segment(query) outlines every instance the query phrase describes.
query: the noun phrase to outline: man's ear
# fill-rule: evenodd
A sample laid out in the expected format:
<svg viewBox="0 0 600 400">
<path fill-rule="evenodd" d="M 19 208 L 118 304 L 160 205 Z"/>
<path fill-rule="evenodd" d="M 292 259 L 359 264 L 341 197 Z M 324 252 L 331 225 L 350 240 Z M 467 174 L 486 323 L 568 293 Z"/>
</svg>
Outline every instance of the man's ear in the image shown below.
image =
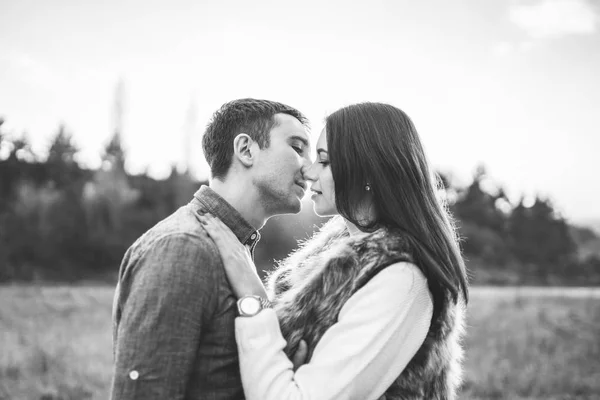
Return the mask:
<svg viewBox="0 0 600 400">
<path fill-rule="evenodd" d="M 233 145 L 234 147 L 234 157 L 238 159 L 244 166 L 249 167 L 253 165 L 255 158 L 255 153 L 256 143 L 249 135 L 244 133 L 239 133 L 234 139 Z"/>
</svg>

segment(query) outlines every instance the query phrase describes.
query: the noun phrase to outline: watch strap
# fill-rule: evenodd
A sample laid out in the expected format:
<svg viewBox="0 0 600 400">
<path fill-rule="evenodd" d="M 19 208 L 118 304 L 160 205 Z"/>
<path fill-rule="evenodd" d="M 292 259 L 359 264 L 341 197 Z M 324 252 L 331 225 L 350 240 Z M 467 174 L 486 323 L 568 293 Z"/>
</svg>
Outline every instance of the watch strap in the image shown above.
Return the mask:
<svg viewBox="0 0 600 400">
<path fill-rule="evenodd" d="M 251 317 L 257 315 L 261 311 L 266 308 L 272 308 L 272 303 L 267 299 L 260 296 L 252 295 L 248 295 L 240 298 L 237 302 L 238 315 L 244 317 Z M 242 302 L 248 298 L 253 298 L 258 302 L 259 306 L 258 310 L 254 313 L 250 314 L 245 312 L 242 307 Z"/>
</svg>

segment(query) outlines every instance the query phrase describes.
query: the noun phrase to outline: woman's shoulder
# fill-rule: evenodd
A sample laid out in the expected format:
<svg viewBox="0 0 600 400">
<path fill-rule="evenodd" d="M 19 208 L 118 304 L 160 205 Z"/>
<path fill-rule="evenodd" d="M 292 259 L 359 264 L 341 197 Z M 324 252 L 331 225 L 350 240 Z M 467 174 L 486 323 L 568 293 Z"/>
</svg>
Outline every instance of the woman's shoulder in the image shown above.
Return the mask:
<svg viewBox="0 0 600 400">
<path fill-rule="evenodd" d="M 411 261 L 399 261 L 391 264 L 383 269 L 372 278 L 372 280 L 385 282 L 389 280 L 395 283 L 401 282 L 410 283 L 409 287 L 427 285 L 427 278 L 419 267 Z"/>
<path fill-rule="evenodd" d="M 410 262 L 397 262 L 388 266 L 380 271 L 350 298 L 344 307 L 343 314 L 361 307 L 366 304 L 370 306 L 364 310 L 372 314 L 374 306 L 384 319 L 394 320 L 395 318 L 404 316 L 408 309 L 419 310 L 419 312 L 410 314 L 427 316 L 433 305 L 433 300 L 429 290 L 426 277 L 416 265 Z"/>
<path fill-rule="evenodd" d="M 414 296 L 424 298 L 430 298 L 429 289 L 427 279 L 419 267 L 412 262 L 402 261 L 391 264 L 374 275 L 369 282 L 365 285 L 363 289 L 380 293 L 386 297 L 403 301 L 408 297 Z"/>
</svg>

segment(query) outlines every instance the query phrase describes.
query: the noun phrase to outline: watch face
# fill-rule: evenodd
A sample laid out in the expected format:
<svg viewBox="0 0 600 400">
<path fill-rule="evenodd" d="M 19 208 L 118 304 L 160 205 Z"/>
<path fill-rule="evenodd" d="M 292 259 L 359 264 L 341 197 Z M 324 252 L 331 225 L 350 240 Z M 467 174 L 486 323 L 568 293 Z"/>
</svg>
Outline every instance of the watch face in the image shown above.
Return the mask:
<svg viewBox="0 0 600 400">
<path fill-rule="evenodd" d="M 259 312 L 260 310 L 260 301 L 257 299 L 253 297 L 245 297 L 240 303 L 240 310 L 245 314 L 249 315 L 253 315 Z"/>
</svg>

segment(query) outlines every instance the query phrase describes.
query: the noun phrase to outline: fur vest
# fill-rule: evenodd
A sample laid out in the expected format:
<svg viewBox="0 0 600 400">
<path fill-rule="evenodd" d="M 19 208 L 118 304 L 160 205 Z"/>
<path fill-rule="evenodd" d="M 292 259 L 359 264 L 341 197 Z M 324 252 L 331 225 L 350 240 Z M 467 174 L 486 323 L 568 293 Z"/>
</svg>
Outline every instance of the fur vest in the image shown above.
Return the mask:
<svg viewBox="0 0 600 400">
<path fill-rule="evenodd" d="M 403 235 L 382 229 L 356 237 L 349 235 L 342 219 L 337 216 L 324 225 L 322 229 L 285 260 L 279 266 L 269 277 L 267 287 L 279 320 L 282 333 L 287 342 L 285 352 L 291 358 L 302 338 L 308 343 L 308 360 L 326 330 L 336 322 L 340 311 L 347 300 L 371 278 L 384 268 L 394 263 L 403 261 L 415 263 L 408 241 Z M 436 311 L 424 342 L 411 361 L 385 393 L 387 399 L 414 399 L 451 400 L 456 398 L 456 393 L 461 380 L 462 349 L 460 343 L 463 330 L 464 301 L 454 302 L 448 297 L 444 305 Z"/>
</svg>

